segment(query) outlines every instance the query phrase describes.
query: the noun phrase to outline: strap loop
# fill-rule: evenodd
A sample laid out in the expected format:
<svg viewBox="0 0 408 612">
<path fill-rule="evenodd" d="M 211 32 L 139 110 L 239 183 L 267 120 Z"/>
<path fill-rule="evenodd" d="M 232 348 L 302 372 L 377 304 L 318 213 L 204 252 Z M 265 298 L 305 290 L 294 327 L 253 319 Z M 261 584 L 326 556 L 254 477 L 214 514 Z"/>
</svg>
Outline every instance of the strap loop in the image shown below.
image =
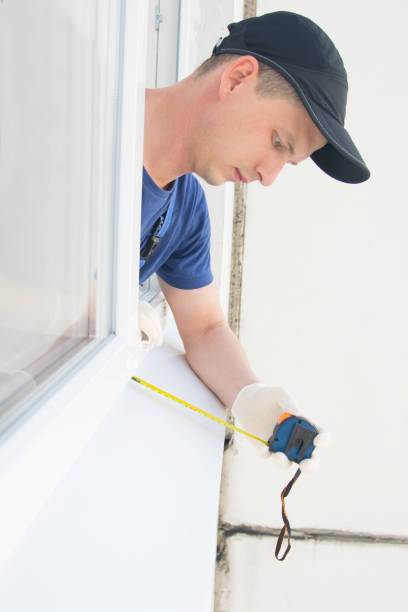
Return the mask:
<svg viewBox="0 0 408 612">
<path fill-rule="evenodd" d="M 275 550 L 275 556 L 277 560 L 282 561 L 285 559 L 291 548 L 291 529 L 290 524 L 288 518 L 286 514 L 285 503 L 284 499 L 287 497 L 290 492 L 293 485 L 301 474 L 301 471 L 299 467 L 293 477 L 282 491 L 281 493 L 282 509 L 282 516 L 284 524 L 278 537 Z M 280 550 L 285 536 L 285 532 L 287 535 L 287 545 L 285 550 L 281 557 L 279 557 Z"/>
</svg>

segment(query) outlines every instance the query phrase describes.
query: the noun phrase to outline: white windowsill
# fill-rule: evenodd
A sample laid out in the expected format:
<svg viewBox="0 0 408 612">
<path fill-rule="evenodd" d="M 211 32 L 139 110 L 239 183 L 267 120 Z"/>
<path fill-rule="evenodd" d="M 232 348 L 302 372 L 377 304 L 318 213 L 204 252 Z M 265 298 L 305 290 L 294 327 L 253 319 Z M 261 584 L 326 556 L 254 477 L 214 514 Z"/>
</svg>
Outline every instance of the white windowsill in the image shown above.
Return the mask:
<svg viewBox="0 0 408 612">
<path fill-rule="evenodd" d="M 62 480 L 105 418 L 113 403 L 123 389 L 131 375 L 128 365 L 130 359 L 134 365 L 141 362 L 145 353 L 130 347 L 116 338 L 106 345 L 64 385 L 13 433 L 0 445 L 0 567 L 23 536 L 31 522 L 44 505 L 58 484 Z"/>
<path fill-rule="evenodd" d="M 223 455 L 224 427 L 131 381 L 132 373 L 222 418 L 224 411 L 218 401 L 188 367 L 178 335 L 171 324 L 166 331 L 166 344 L 151 351 L 128 369 L 129 359 L 135 357 L 134 351 L 114 340 L 61 391 L 66 400 L 69 386 L 76 392 L 65 405 L 58 405 L 63 398 L 54 397 L 54 405 L 43 406 L 39 423 L 34 415 L 7 444 L 14 445 L 15 456 L 12 462 L 11 446 L 0 449 L 9 452 L 9 464 L 0 481 L 0 563 L 2 567 L 0 597 L 11 612 L 39 605 L 44 612 L 54 612 L 56 593 L 65 593 L 60 611 L 97 609 L 106 612 L 116 609 L 170 610 L 208 612 L 212 609 L 219 493 Z M 23 436 L 26 447 L 18 449 L 18 436 Z M 23 582 L 25 587 L 16 592 L 15 585 Z M 157 577 L 164 587 L 157 590 Z M 90 381 L 85 378 L 93 370 Z"/>
</svg>

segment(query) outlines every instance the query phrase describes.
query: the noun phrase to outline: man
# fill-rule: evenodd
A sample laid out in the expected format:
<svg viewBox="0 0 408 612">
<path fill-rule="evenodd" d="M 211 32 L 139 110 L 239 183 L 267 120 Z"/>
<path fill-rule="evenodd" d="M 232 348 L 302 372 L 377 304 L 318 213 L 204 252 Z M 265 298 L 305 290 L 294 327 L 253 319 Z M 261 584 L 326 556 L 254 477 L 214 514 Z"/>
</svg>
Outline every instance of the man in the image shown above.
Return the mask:
<svg viewBox="0 0 408 612">
<path fill-rule="evenodd" d="M 276 12 L 229 25 L 230 34 L 216 43 L 212 57 L 187 78 L 171 87 L 146 92 L 142 220 L 141 281 L 157 271 L 163 292 L 173 312 L 190 366 L 227 407 L 232 407 L 239 424 L 260 437 L 269 438 L 280 415 L 284 412 L 295 412 L 296 408 L 283 390 L 261 385 L 251 369 L 243 349 L 229 327 L 221 308 L 210 270 L 209 251 L 209 222 L 203 191 L 191 173 L 195 173 L 212 185 L 219 185 L 227 181 L 259 181 L 266 186 L 270 186 L 286 163 L 298 164 L 310 156 L 326 173 L 344 182 L 360 182 L 369 178 L 369 172 L 351 139 L 343 127 L 347 92 L 347 77 L 342 61 L 332 42 L 318 26 L 302 16 L 286 12 Z"/>
</svg>

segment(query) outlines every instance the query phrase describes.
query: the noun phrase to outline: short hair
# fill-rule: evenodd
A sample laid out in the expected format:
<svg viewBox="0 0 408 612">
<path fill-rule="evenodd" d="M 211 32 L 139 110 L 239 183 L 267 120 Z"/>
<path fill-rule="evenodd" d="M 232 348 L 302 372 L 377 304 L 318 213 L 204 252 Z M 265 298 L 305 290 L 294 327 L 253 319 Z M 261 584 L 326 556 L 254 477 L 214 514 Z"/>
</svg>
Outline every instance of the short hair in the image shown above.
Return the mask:
<svg viewBox="0 0 408 612">
<path fill-rule="evenodd" d="M 256 87 L 256 92 L 262 96 L 278 97 L 291 102 L 296 105 L 301 104 L 301 100 L 298 94 L 292 85 L 278 72 L 263 62 L 258 61 L 259 66 L 258 77 L 258 81 Z M 237 54 L 231 54 L 223 53 L 211 57 L 206 60 L 197 68 L 193 74 L 194 78 L 199 78 L 221 65 L 237 58 Z"/>
</svg>

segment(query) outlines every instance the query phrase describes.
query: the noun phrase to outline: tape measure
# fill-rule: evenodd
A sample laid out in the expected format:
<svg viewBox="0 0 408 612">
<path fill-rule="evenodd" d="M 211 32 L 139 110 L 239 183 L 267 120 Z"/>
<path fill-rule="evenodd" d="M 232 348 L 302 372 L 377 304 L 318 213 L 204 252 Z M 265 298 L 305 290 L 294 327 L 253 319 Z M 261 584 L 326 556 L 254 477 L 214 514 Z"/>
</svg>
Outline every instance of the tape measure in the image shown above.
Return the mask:
<svg viewBox="0 0 408 612">
<path fill-rule="evenodd" d="M 299 464 L 304 459 L 310 458 L 314 449 L 313 439 L 318 433 L 317 428 L 304 418 L 287 413 L 283 413 L 279 419 L 270 438 L 266 441 L 181 399 L 133 375 L 132 380 L 161 395 L 194 411 L 237 432 L 268 446 L 270 453 L 282 452 L 292 461 Z M 291 547 L 291 527 L 286 512 L 285 499 L 301 473 L 300 467 L 281 493 L 283 526 L 278 538 L 275 550 L 276 560 L 283 561 L 286 557 Z M 287 536 L 287 544 L 284 554 L 279 557 L 280 550 L 285 536 Z"/>
<path fill-rule="evenodd" d="M 318 433 L 317 428 L 304 418 L 293 415 L 289 413 L 283 413 L 279 419 L 272 435 L 268 441 L 269 448 L 271 452 L 283 452 L 292 462 L 300 463 L 302 460 L 310 458 L 315 448 L 313 441 Z"/>
<path fill-rule="evenodd" d="M 137 382 L 169 399 L 189 408 L 194 411 L 233 430 L 245 435 L 265 445 L 269 446 L 268 442 L 242 429 L 237 427 L 232 424 L 213 415 L 171 394 L 139 378 L 135 376 L 132 376 L 131 379 Z"/>
</svg>

